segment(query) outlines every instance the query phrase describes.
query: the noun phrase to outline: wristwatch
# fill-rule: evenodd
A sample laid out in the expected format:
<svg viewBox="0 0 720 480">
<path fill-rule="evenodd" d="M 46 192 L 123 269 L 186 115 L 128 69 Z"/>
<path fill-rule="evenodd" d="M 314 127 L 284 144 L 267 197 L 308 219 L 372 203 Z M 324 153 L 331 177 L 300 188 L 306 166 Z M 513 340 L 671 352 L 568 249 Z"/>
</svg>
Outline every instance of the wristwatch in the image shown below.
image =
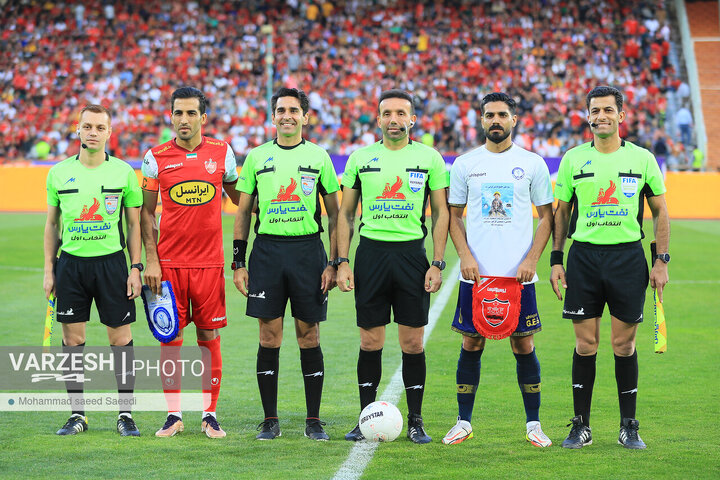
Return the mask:
<svg viewBox="0 0 720 480">
<path fill-rule="evenodd" d="M 341 263 L 346 262 L 347 262 L 349 266 L 349 258 L 339 257 L 335 260 L 335 266 L 338 267 Z"/>
<path fill-rule="evenodd" d="M 246 262 L 239 262 L 233 261 L 231 264 L 231 268 L 232 270 L 236 270 L 240 268 L 246 268 Z"/>
<path fill-rule="evenodd" d="M 333 267 L 336 271 L 338 266 L 335 259 L 330 259 L 332 260 L 328 260 L 327 265 L 327 266 L 332 267 Z"/>
<path fill-rule="evenodd" d="M 668 253 L 663 253 L 661 254 L 657 254 L 657 256 L 656 258 L 660 260 L 666 264 L 670 262 L 670 254 Z"/>
<path fill-rule="evenodd" d="M 130 269 L 136 268 L 140 272 L 142 272 L 144 269 L 144 265 L 141 263 L 137 263 L 135 264 L 131 264 Z"/>
<path fill-rule="evenodd" d="M 444 260 L 440 260 L 440 261 L 435 260 L 431 262 L 431 265 L 437 267 L 440 271 L 444 270 L 446 266 L 446 262 Z"/>
</svg>

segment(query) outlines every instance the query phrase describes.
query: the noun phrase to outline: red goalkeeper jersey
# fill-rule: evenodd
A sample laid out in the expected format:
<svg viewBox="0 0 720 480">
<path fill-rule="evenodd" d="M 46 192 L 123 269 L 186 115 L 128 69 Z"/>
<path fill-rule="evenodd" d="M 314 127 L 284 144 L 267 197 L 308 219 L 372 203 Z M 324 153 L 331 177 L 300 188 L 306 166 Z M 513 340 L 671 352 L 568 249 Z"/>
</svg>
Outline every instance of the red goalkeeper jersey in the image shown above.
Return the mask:
<svg viewBox="0 0 720 480">
<path fill-rule="evenodd" d="M 178 268 L 187 267 L 215 267 L 224 265 L 223 244 L 221 216 L 223 183 L 234 183 L 238 178 L 234 153 L 226 142 L 203 136 L 202 143 L 191 152 L 177 145 L 174 139 L 149 150 L 145 155 L 142 166 L 143 180 L 142 189 L 161 193 L 162 211 L 159 228 L 158 254 L 161 266 Z"/>
</svg>

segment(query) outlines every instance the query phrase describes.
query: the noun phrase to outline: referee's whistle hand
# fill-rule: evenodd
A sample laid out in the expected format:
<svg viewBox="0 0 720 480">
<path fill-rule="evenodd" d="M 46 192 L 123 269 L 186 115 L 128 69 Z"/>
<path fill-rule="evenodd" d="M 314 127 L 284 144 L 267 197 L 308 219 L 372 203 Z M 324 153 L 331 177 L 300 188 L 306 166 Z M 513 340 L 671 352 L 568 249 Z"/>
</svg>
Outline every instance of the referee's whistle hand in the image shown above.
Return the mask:
<svg viewBox="0 0 720 480">
<path fill-rule="evenodd" d="M 139 271 L 132 268 L 127 280 L 127 289 L 126 293 L 129 300 L 133 300 L 139 297 L 141 293 L 142 289 L 142 284 Z"/>
<path fill-rule="evenodd" d="M 338 268 L 336 280 L 338 287 L 342 292 L 348 292 L 354 289 L 354 276 L 351 270 L 347 263 L 343 263 L 338 266 Z"/>
<path fill-rule="evenodd" d="M 424 286 L 426 291 L 430 293 L 434 293 L 438 291 L 442 283 L 442 275 L 440 269 L 434 266 L 431 266 L 426 273 Z"/>
<path fill-rule="evenodd" d="M 551 271 L 550 282 L 554 292 L 559 300 L 562 300 L 562 294 L 558 284 L 559 281 L 562 285 L 563 289 L 567 289 L 567 284 L 565 276 L 565 271 L 563 266 L 558 264 L 559 265 L 553 265 Z"/>
<path fill-rule="evenodd" d="M 246 297 L 248 297 L 248 289 L 247 287 L 249 279 L 249 275 L 246 268 L 239 268 L 233 271 L 233 282 L 235 286 L 240 293 Z"/>
<path fill-rule="evenodd" d="M 336 285 L 336 272 L 333 266 L 326 267 L 321 276 L 321 289 L 323 294 L 324 294 L 333 289 Z"/>
</svg>

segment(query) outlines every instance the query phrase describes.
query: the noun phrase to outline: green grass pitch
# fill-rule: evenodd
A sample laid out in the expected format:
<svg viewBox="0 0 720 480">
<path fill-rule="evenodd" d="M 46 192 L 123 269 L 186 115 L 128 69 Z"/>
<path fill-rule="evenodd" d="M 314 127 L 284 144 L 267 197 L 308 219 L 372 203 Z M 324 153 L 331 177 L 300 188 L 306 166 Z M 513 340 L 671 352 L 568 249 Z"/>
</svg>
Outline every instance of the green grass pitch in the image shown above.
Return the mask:
<svg viewBox="0 0 720 480">
<path fill-rule="evenodd" d="M 488 341 L 473 419 L 475 438 L 460 445 L 444 446 L 440 440 L 456 419 L 455 369 L 461 337 L 448 328 L 455 308 L 456 286 L 427 344 L 428 374 L 423 413 L 432 444 L 415 446 L 403 435 L 394 443 L 380 445 L 361 478 L 373 479 L 560 478 L 720 478 L 720 445 L 715 427 L 720 419 L 719 341 L 720 276 L 717 247 L 720 243 L 720 221 L 672 221 L 670 281 L 665 294 L 669 353 L 654 355 L 651 290 L 646 303 L 646 321 L 640 327 L 637 340 L 640 365 L 638 416 L 647 451 L 627 451 L 617 444 L 619 417 L 607 311 L 603 322 L 593 405 L 593 445 L 576 452 L 559 448 L 569 429 L 565 426 L 572 415 L 570 372 L 574 339 L 570 323 L 560 317 L 561 309 L 548 284 L 548 247 L 539 264 L 538 303 L 544 330 L 534 338 L 542 367 L 542 425 L 555 444 L 549 449 L 536 449 L 525 442 L 524 414 L 515 376 L 515 363 L 507 341 Z M 332 479 L 353 446 L 342 437 L 355 424 L 359 408 L 355 371 L 359 342 L 352 295 L 332 290 L 329 302 L 329 319 L 321 326 L 321 342 L 325 357 L 326 376 L 321 416 L 332 441 L 314 443 L 303 437 L 304 399 L 297 344 L 291 322 L 281 350 L 279 404 L 282 437 L 271 442 L 255 442 L 256 426 L 263 419 L 255 375 L 257 321 L 244 316 L 245 301 L 228 278 L 226 285 L 229 326 L 222 331 L 223 383 L 217 414 L 228 437 L 212 441 L 200 433 L 200 412 L 184 412 L 186 432 L 172 439 L 158 439 L 152 434 L 164 423 L 165 412 L 134 412 L 142 438 L 120 438 L 115 431 L 116 413 L 89 412 L 90 431 L 75 437 L 58 437 L 54 433 L 69 416 L 64 412 L 0 413 L 0 476 L 4 478 L 154 478 Z M 0 214 L 0 316 L 3 346 L 41 345 L 45 305 L 42 289 L 42 235 L 45 218 L 42 214 Z M 384 371 L 382 392 L 401 360 L 394 326 L 390 326 L 383 358 Z M 133 327 L 136 345 L 157 345 L 145 323 L 141 301 L 137 301 L 138 321 Z M 105 330 L 94 315 L 87 331 L 87 345 L 107 345 Z M 231 242 L 232 216 L 224 217 L 226 255 Z M 450 271 L 458 259 L 449 241 L 446 257 Z M 60 328 L 56 325 L 52 345 L 60 344 Z M 193 345 L 194 331 L 186 333 L 186 345 Z M 398 408 L 407 411 L 402 396 Z M 650 222 L 644 229 L 652 237 Z M 445 282 L 456 282 L 446 274 Z"/>
</svg>

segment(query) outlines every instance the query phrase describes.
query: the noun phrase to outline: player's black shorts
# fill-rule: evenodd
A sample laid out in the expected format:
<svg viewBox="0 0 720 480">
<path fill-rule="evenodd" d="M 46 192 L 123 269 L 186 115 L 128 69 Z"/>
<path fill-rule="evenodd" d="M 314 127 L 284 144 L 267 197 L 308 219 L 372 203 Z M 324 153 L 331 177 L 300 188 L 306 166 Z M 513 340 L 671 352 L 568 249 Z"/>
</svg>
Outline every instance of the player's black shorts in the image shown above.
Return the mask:
<svg viewBox="0 0 720 480">
<path fill-rule="evenodd" d="M 62 323 L 76 323 L 89 321 L 91 303 L 94 298 L 101 323 L 109 327 L 117 327 L 134 322 L 136 317 L 135 302 L 127 298 L 127 288 L 128 270 L 124 251 L 119 251 L 112 254 L 95 257 L 81 257 L 62 252 L 56 264 L 55 283 L 57 301 L 56 306 L 56 319 Z"/>
<path fill-rule="evenodd" d="M 649 273 L 641 241 L 616 245 L 597 245 L 581 242 L 573 242 L 568 254 L 566 275 L 567 287 L 564 304 L 563 318 L 578 320 L 600 317 L 603 313 L 604 305 L 607 303 L 611 315 L 627 323 L 641 323 L 643 318 L 645 296 L 649 278 Z"/>
<path fill-rule="evenodd" d="M 321 276 L 327 265 L 327 256 L 322 242 L 318 234 L 294 237 L 282 236 L 258 235 L 254 241 L 248 263 L 249 281 L 246 314 L 251 317 L 266 319 L 272 319 L 284 316 L 288 299 L 290 300 L 292 316 L 307 323 L 315 323 L 326 320 L 328 293 L 323 294 L 321 287 Z"/>
<path fill-rule="evenodd" d="M 387 325 L 390 321 L 390 308 L 392 307 L 395 323 L 413 327 L 427 326 L 430 301 L 430 295 L 424 288 L 425 276 L 430 265 L 427 259 L 423 239 L 405 242 L 382 242 L 361 237 L 354 264 L 355 295 L 357 319 L 357 326 L 365 328 Z"/>
</svg>

